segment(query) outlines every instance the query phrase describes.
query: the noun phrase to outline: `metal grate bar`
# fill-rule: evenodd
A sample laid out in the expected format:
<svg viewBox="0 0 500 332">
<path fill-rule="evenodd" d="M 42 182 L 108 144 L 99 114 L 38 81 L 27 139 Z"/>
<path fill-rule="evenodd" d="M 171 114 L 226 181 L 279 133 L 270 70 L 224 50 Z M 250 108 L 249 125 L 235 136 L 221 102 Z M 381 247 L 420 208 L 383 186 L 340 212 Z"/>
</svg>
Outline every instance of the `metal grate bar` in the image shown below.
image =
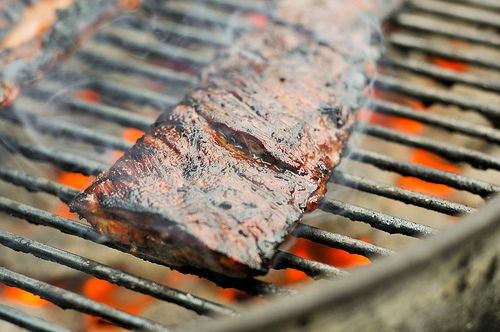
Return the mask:
<svg viewBox="0 0 500 332">
<path fill-rule="evenodd" d="M 57 120 L 55 121 L 24 110 L 17 106 L 13 107 L 5 107 L 0 114 L 0 118 L 20 126 L 28 126 L 30 130 L 34 130 L 41 133 L 48 133 L 55 137 L 65 137 L 88 143 L 97 146 L 110 148 L 124 151 L 127 150 L 133 146 L 133 144 L 119 138 L 107 134 L 69 123 Z"/>
<path fill-rule="evenodd" d="M 164 110 L 177 104 L 181 99 L 178 97 L 172 96 L 165 94 L 144 89 L 140 87 L 133 87 L 123 84 L 118 83 L 115 81 L 100 79 L 88 83 L 88 86 L 104 94 L 118 98 L 123 101 L 127 100 L 142 105 L 148 105 Z"/>
<path fill-rule="evenodd" d="M 109 166 L 96 162 L 87 160 L 72 154 L 46 148 L 28 145 L 4 136 L 0 136 L 0 141 L 7 142 L 10 152 L 19 153 L 29 158 L 44 161 L 49 161 L 57 165 L 65 170 L 80 172 L 86 175 L 97 175 L 102 172 L 107 170 Z M 339 206 L 335 209 L 330 208 L 326 208 L 326 212 L 337 214 L 345 216 L 348 215 L 353 218 L 361 218 L 360 220 L 370 223 L 375 227 L 390 232 L 405 232 L 402 234 L 413 236 L 434 234 L 433 231 L 425 226 L 397 218 L 377 212 L 360 208 L 353 205 L 338 202 Z M 396 224 L 391 225 L 392 221 Z M 333 208 L 333 205 L 328 206 Z"/>
<path fill-rule="evenodd" d="M 464 83 L 484 90 L 497 92 L 500 93 L 500 80 L 496 79 L 463 72 L 458 73 L 453 71 L 444 69 L 438 66 L 434 65 L 418 60 L 391 56 L 383 59 L 383 63 L 390 67 L 392 66 L 436 79 L 450 83 Z"/>
<path fill-rule="evenodd" d="M 330 247 L 344 250 L 350 253 L 362 255 L 371 258 L 382 256 L 388 256 L 395 253 L 391 250 L 384 248 L 362 241 L 338 234 L 333 233 L 305 224 L 299 223 L 294 229 L 292 234 L 296 237 L 307 239 L 320 244 L 326 245 Z"/>
<path fill-rule="evenodd" d="M 463 190 L 479 195 L 483 197 L 487 197 L 500 192 L 500 187 L 481 181 L 462 176 L 457 174 L 443 171 L 432 168 L 394 159 L 377 153 L 360 149 L 351 149 L 346 156 L 350 159 L 370 164 L 380 169 L 396 172 L 402 175 L 414 177 L 427 181 L 435 183 L 444 184 L 456 189 Z"/>
<path fill-rule="evenodd" d="M 63 308 L 76 310 L 84 313 L 103 318 L 118 325 L 126 328 L 159 331 L 166 331 L 167 329 L 162 325 L 144 318 L 129 314 L 94 301 L 86 297 L 51 285 L 46 283 L 12 271 L 0 266 L 0 281 L 7 285 L 19 288 L 31 293 L 39 296 Z"/>
<path fill-rule="evenodd" d="M 477 124 L 471 125 L 471 123 L 459 120 L 449 117 L 430 113 L 394 103 L 378 99 L 372 99 L 370 102 L 370 108 L 376 112 L 379 113 L 415 120 L 425 124 L 478 138 L 496 144 L 500 144 L 500 131 L 494 128 L 482 126 Z"/>
<path fill-rule="evenodd" d="M 155 282 L 121 271 L 100 263 L 69 252 L 28 239 L 8 232 L 0 231 L 0 243 L 14 250 L 33 255 L 44 260 L 55 262 L 107 281 L 117 285 L 125 287 L 131 290 L 152 296 L 158 299 L 174 303 L 203 315 L 236 315 L 235 311 L 229 308 L 201 298 L 171 288 Z"/>
<path fill-rule="evenodd" d="M 336 234 L 307 225 L 303 224 L 298 224 L 294 231 L 293 235 L 297 237 L 302 237 L 328 246 L 345 250 L 351 253 L 361 254 L 370 257 L 381 255 L 388 255 L 392 253 L 390 250 L 347 237 Z M 0 166 L 0 179 L 24 187 L 30 191 L 39 192 L 45 192 L 56 196 L 64 202 L 69 203 L 79 192 L 79 191 L 50 180 L 32 176 L 22 171 L 7 169 Z"/>
<path fill-rule="evenodd" d="M 110 46 L 93 42 L 87 42 L 84 48 L 80 49 L 76 55 L 88 62 L 93 66 L 107 70 L 114 70 L 128 74 L 138 74 L 144 77 L 161 81 L 167 83 L 172 83 L 190 85 L 196 83 L 196 77 L 185 73 L 179 72 L 166 68 L 149 64 L 145 62 L 134 60 L 132 56 L 115 47 Z"/>
<path fill-rule="evenodd" d="M 247 30 L 250 28 L 250 24 L 236 18 L 235 14 L 205 6 L 200 7 L 199 3 L 197 4 L 187 1 L 171 1 L 167 4 L 165 4 L 159 8 L 155 8 L 160 14 L 176 19 L 183 20 L 187 19 L 194 22 L 222 27 L 230 26 L 231 29 L 235 31 Z"/>
<path fill-rule="evenodd" d="M 500 70 L 500 60 L 489 57 L 484 57 L 483 53 L 475 52 L 470 52 L 466 50 L 461 50 L 459 51 L 446 45 L 436 43 L 436 42 L 428 39 L 401 33 L 395 33 L 387 38 L 387 41 L 392 44 L 400 47 L 417 50 L 429 54 L 441 56 L 454 60 L 462 61 L 471 64 L 489 68 L 495 70 Z"/>
<path fill-rule="evenodd" d="M 100 244 L 105 245 L 109 247 L 154 263 L 165 266 L 162 262 L 153 257 L 136 253 L 132 249 L 132 247 L 119 243 L 114 242 L 106 237 L 99 234 L 90 227 L 72 220 L 55 215 L 50 213 L 0 196 L 0 210 L 5 212 L 13 216 L 35 224 L 54 228 L 64 233 L 82 238 Z M 182 273 L 194 274 L 212 281 L 221 287 L 226 288 L 235 288 L 253 295 L 289 294 L 291 290 L 280 287 L 255 279 L 247 278 L 243 279 L 237 278 L 233 278 L 203 270 L 187 268 L 175 268 Z"/>
<path fill-rule="evenodd" d="M 195 0 L 193 1 L 201 2 L 205 1 L 205 2 L 214 4 L 226 8 L 233 10 L 239 11 L 256 12 L 263 12 L 267 9 L 264 5 L 260 5 L 249 2 L 245 0 Z"/>
<path fill-rule="evenodd" d="M 154 17 L 152 20 L 147 18 L 134 16 L 135 17 L 128 17 L 125 19 L 116 21 L 117 25 L 125 25 L 133 28 L 137 30 L 150 31 L 153 33 L 157 40 L 162 41 L 173 38 L 177 38 L 184 42 L 196 43 L 214 47 L 221 47 L 229 45 L 231 41 L 230 34 L 226 31 L 222 30 L 218 31 L 214 29 L 203 29 L 189 25 L 183 24 L 183 22 L 175 22 L 167 21 Z"/>
<path fill-rule="evenodd" d="M 22 171 L 10 169 L 4 167 L 0 167 L 0 179 L 15 185 L 24 187 L 31 192 L 42 192 L 50 194 L 58 198 L 65 203 L 70 203 L 79 192 L 79 191 L 72 188 L 47 179 L 30 175 Z"/>
<path fill-rule="evenodd" d="M 467 110 L 472 110 L 493 118 L 496 119 L 500 118 L 500 106 L 493 104 L 487 104 L 474 98 L 467 97 L 456 93 L 434 88 L 426 87 L 419 84 L 410 83 L 398 78 L 380 75 L 375 78 L 375 84 L 379 87 L 396 92 L 404 93 L 414 97 L 420 98 L 421 101 L 426 101 L 440 102 L 458 106 Z"/>
<path fill-rule="evenodd" d="M 475 209 L 464 205 L 452 202 L 435 197 L 426 195 L 378 182 L 367 179 L 340 171 L 337 171 L 333 173 L 331 180 L 335 183 L 346 186 L 354 189 L 397 200 L 406 203 L 432 210 L 453 216 L 457 216 L 475 212 Z"/>
<path fill-rule="evenodd" d="M 336 277 L 349 275 L 351 273 L 323 263 L 306 259 L 292 254 L 287 252 L 279 251 L 273 258 L 272 267 L 277 270 L 292 268 L 296 269 L 305 273 L 309 276 L 316 279 Z"/>
<path fill-rule="evenodd" d="M 395 21 L 401 26 L 406 28 L 415 29 L 426 33 L 437 34 L 456 39 L 460 39 L 470 42 L 478 43 L 494 47 L 500 46 L 500 37 L 498 34 L 474 27 L 469 27 L 459 23 L 443 21 L 443 17 L 431 17 L 410 13 L 402 13 L 396 16 Z"/>
<path fill-rule="evenodd" d="M 48 161 L 56 165 L 66 171 L 77 172 L 87 175 L 97 175 L 102 172 L 106 171 L 109 167 L 101 163 L 63 151 L 30 144 L 22 143 L 18 140 L 11 137 L 0 135 L 0 141 L 2 144 L 10 153 L 22 155 L 30 159 L 40 161 Z"/>
<path fill-rule="evenodd" d="M 299 224 L 296 228 L 295 236 L 307 238 L 316 242 L 332 247 L 337 247 L 353 253 L 364 254 L 368 256 L 382 255 L 386 255 L 390 252 L 386 249 L 347 237 L 339 237 L 339 235 L 315 228 L 311 226 L 303 224 Z M 54 195 L 62 201 L 69 204 L 79 192 L 79 191 L 69 187 L 50 180 L 39 177 L 32 176 L 22 171 L 0 167 L 0 179 L 16 185 L 21 186 L 32 192 L 43 192 Z"/>
<path fill-rule="evenodd" d="M 496 0 L 458 0 L 458 2 L 463 2 L 461 3 L 476 5 L 486 7 L 492 9 L 496 9 L 500 10 L 500 3 Z"/>
<path fill-rule="evenodd" d="M 470 208 L 463 206 L 456 205 L 452 208 L 449 201 L 448 204 L 442 204 L 445 202 L 440 202 L 435 208 L 442 209 L 438 211 L 450 214 L 455 215 L 466 212 L 471 212 Z M 359 185 L 363 185 L 362 181 L 365 181 L 363 188 L 367 189 L 366 184 L 366 180 L 362 178 L 358 178 L 359 181 L 350 181 L 350 186 L 354 187 Z M 99 145 L 107 146 L 109 144 L 99 142 L 100 132 L 89 131 L 92 135 Z M 422 207 L 431 208 L 428 206 L 422 205 L 429 201 L 429 197 L 424 196 L 419 200 Z M 124 146 L 119 149 L 126 149 L 132 146 L 132 144 L 121 140 L 119 140 Z M 397 188 L 392 187 L 392 189 L 383 191 L 377 191 L 378 194 L 383 195 L 388 192 L 393 193 Z M 405 202 L 411 202 L 415 203 L 415 197 L 408 197 L 408 193 L 406 193 L 406 198 Z M 391 198 L 397 199 L 402 197 L 401 196 L 404 191 L 399 190 L 396 197 L 392 196 Z M 370 193 L 374 190 L 381 185 L 373 185 L 373 182 L 370 187 Z M 470 128 L 468 125 L 466 128 Z M 53 122 L 49 122 L 49 124 Z"/>
<path fill-rule="evenodd" d="M 423 11 L 438 14 L 444 16 L 462 20 L 478 24 L 488 25 L 496 28 L 500 28 L 500 14 L 495 13 L 488 10 L 480 9 L 469 6 L 440 1 L 428 0 L 411 0 L 410 3 L 413 7 Z"/>
<path fill-rule="evenodd" d="M 72 70 L 65 69 L 52 72 L 50 78 L 46 80 L 49 84 L 54 84 L 54 78 L 63 84 L 69 84 L 75 86 L 76 81 L 79 88 L 92 88 L 103 94 L 104 96 L 118 98 L 121 102 L 128 101 L 142 105 L 146 104 L 162 110 L 166 109 L 176 104 L 180 101 L 181 97 L 153 91 L 139 86 L 130 86 L 125 84 L 119 83 L 117 79 L 112 80 L 98 71 L 93 72 L 91 78 L 83 76 Z M 37 97 L 36 92 L 40 92 L 42 95 L 48 90 L 43 88 L 34 90 L 28 92 L 28 95 Z"/>
<path fill-rule="evenodd" d="M 53 98 L 51 102 L 67 111 L 72 111 L 88 115 L 94 116 L 100 119 L 105 120 L 127 127 L 137 128 L 145 132 L 155 120 L 146 117 L 138 115 L 124 109 L 102 104 L 92 103 L 61 96 L 57 96 L 59 97 Z M 27 92 L 31 97 L 39 99 L 50 98 L 48 97 L 55 95 L 49 90 L 44 90 L 38 89 Z"/>
<path fill-rule="evenodd" d="M 4 320 L 22 328 L 24 328 L 30 331 L 39 332 L 72 332 L 65 328 L 55 325 L 37 317 L 29 315 L 16 309 L 6 306 L 0 304 L 0 319 Z"/>
<path fill-rule="evenodd" d="M 438 142 L 432 139 L 420 136 L 409 135 L 398 131 L 382 127 L 382 126 L 364 123 L 355 125 L 355 130 L 364 134 L 383 139 L 387 141 L 403 144 L 404 145 L 427 150 L 443 157 L 449 160 L 457 162 L 465 162 L 478 169 L 484 170 L 487 169 L 493 169 L 500 170 L 500 159 L 486 154 L 469 149 L 461 147 Z"/>
<path fill-rule="evenodd" d="M 205 55 L 197 53 L 181 47 L 159 42 L 153 36 L 145 41 L 147 35 L 142 31 L 133 29 L 115 28 L 111 27 L 95 36 L 95 41 L 100 43 L 111 44 L 115 45 L 134 53 L 144 56 L 145 54 L 162 59 L 168 59 L 181 62 L 184 64 L 190 64 L 194 66 L 203 66 L 208 64 L 209 58 Z"/>
<path fill-rule="evenodd" d="M 21 19 L 22 11 L 25 10 L 25 6 L 21 3 L 17 3 L 13 3 L 7 6 L 3 6 L 2 11 L 0 14 L 0 19 L 3 23 L 0 29 L 0 38 L 3 38 L 6 33 L 8 33 L 7 29 L 8 25 L 4 23 L 6 21 L 11 24 L 15 24 L 17 22 Z"/>
<path fill-rule="evenodd" d="M 371 225 L 373 227 L 382 230 L 391 234 L 401 234 L 409 236 L 424 236 L 436 234 L 438 232 L 430 227 L 412 222 L 407 220 L 357 206 L 336 200 L 327 198 L 323 202 L 320 207 L 321 210 L 348 218 L 354 221 L 361 221 Z"/>
</svg>

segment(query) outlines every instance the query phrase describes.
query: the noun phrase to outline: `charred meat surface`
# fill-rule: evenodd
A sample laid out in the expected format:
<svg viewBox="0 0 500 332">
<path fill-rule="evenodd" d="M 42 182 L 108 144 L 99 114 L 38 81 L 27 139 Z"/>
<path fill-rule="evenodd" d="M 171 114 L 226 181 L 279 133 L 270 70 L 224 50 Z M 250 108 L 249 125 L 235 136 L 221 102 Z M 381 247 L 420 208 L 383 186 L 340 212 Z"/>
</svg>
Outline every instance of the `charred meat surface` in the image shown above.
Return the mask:
<svg viewBox="0 0 500 332">
<path fill-rule="evenodd" d="M 214 65 L 206 70 L 202 87 L 192 92 L 182 104 L 163 114 L 151 130 L 107 172 L 73 202 L 72 209 L 91 222 L 96 229 L 118 240 L 134 244 L 139 250 L 155 256 L 174 266 L 188 265 L 236 276 L 265 273 L 276 249 L 284 240 L 293 224 L 298 221 L 305 210 L 314 208 L 323 196 L 331 168 L 336 165 L 351 122 L 351 112 L 335 102 L 335 91 L 329 83 L 336 78 L 336 67 L 345 65 L 341 57 L 329 47 L 320 45 L 307 36 L 285 27 L 271 25 L 265 29 L 247 34 L 219 57 Z"/>
<path fill-rule="evenodd" d="M 264 27 L 245 33 L 229 48 L 221 52 L 215 62 L 202 73 L 201 85 L 190 93 L 181 104 L 164 113 L 146 135 L 113 166 L 72 202 L 71 209 L 87 220 L 100 232 L 122 242 L 130 244 L 139 252 L 157 257 L 172 267 L 194 267 L 238 277 L 266 273 L 274 253 L 304 212 L 315 209 L 324 196 L 331 171 L 338 163 L 354 117 L 353 111 L 363 83 L 353 87 L 348 80 L 359 75 L 366 64 L 347 58 L 345 50 L 340 51 L 320 38 L 324 31 L 321 26 L 309 29 L 284 22 L 295 15 L 280 9 L 281 20 L 271 19 Z"/>
<path fill-rule="evenodd" d="M 2 0 L 0 7 L 0 106 L 11 104 L 19 93 L 20 87 L 37 79 L 51 66 L 59 60 L 75 50 L 80 42 L 90 36 L 102 22 L 110 19 L 120 12 L 139 6 L 139 1 L 129 0 L 35 0 L 24 3 L 12 0 Z"/>
<path fill-rule="evenodd" d="M 177 107 L 160 122 L 151 133 L 142 138 L 106 175 L 100 177 L 89 190 L 74 202 L 73 206 L 100 231 L 122 241 L 133 243 L 137 248 L 177 266 L 189 264 L 227 273 L 246 274 L 251 270 L 264 273 L 263 265 L 270 259 L 276 244 L 274 239 L 286 237 L 286 227 L 299 218 L 314 185 L 305 179 L 289 171 L 278 171 L 267 165 L 258 163 L 234 149 L 227 149 L 227 144 L 191 106 L 182 105 Z"/>
</svg>

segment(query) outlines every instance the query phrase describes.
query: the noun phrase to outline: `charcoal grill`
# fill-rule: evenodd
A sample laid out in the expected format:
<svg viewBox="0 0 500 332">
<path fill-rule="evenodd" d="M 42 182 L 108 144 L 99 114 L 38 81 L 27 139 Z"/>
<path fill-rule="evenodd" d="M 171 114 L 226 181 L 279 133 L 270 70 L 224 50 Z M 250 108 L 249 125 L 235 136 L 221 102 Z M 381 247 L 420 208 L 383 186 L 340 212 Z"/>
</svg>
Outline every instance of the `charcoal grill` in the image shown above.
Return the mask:
<svg viewBox="0 0 500 332">
<path fill-rule="evenodd" d="M 304 223 L 295 228 L 293 236 L 374 259 L 395 255 L 362 271 L 348 271 L 280 250 L 273 261 L 273 269 L 297 269 L 316 279 L 339 277 L 334 283 L 305 290 L 246 315 L 230 307 L 140 277 L 55 247 L 0 230 L 0 241 L 3 246 L 59 264 L 210 317 L 238 316 L 230 321 L 214 319 L 213 330 L 256 330 L 266 327 L 307 327 L 318 329 L 326 325 L 348 331 L 372 322 L 374 327 L 424 328 L 447 323 L 456 305 L 437 305 L 442 319 L 421 308 L 435 300 L 429 287 L 456 282 L 457 286 L 448 293 L 450 300 L 468 291 L 467 311 L 446 328 L 463 323 L 477 312 L 479 319 L 469 319 L 471 329 L 483 330 L 500 324 L 500 318 L 494 309 L 500 305 L 499 276 L 498 272 L 500 200 L 478 210 L 465 204 L 422 194 L 360 176 L 341 169 L 332 176 L 333 190 L 339 186 L 350 188 L 354 192 L 364 192 L 454 217 L 471 215 L 454 229 L 441 231 L 434 227 L 328 197 L 321 206 L 322 212 L 345 217 L 354 223 L 362 222 L 384 232 L 412 237 L 437 236 L 418 243 L 411 252 L 396 254 L 395 250 L 365 242 Z M 61 114 L 88 118 L 117 127 L 146 130 L 158 114 L 175 104 L 196 81 L 196 72 L 210 61 L 216 49 L 231 43 L 232 37 L 250 26 L 249 16 L 267 11 L 265 3 L 226 0 L 188 1 L 172 0 L 153 8 L 147 6 L 117 19 L 102 29 L 71 58 L 34 86 L 24 90 L 22 101 L 0 111 L 2 121 L 55 139 L 64 145 L 37 144 L 6 131 L 0 132 L 4 154 L 18 154 L 32 162 L 47 164 L 61 170 L 95 176 L 109 167 L 109 158 L 102 158 L 103 151 L 124 151 L 133 145 L 112 133 L 44 115 L 48 103 Z M 466 136 L 496 146 L 500 141 L 497 125 L 500 118 L 500 104 L 480 98 L 469 98 L 450 89 L 439 89 L 406 79 L 398 73 L 413 73 L 447 86 L 458 83 L 500 96 L 500 77 L 450 71 L 425 61 L 403 56 L 411 52 L 457 61 L 496 73 L 500 72 L 500 60 L 466 50 L 459 52 L 434 41 L 434 37 L 489 47 L 499 47 L 500 8 L 494 0 L 465 0 L 459 1 L 413 0 L 393 17 L 387 39 L 388 53 L 381 61 L 383 72 L 374 78 L 375 87 L 417 99 L 428 105 L 440 103 L 476 113 L 488 119 L 490 124 L 473 124 L 461 119 L 425 112 L 394 101 L 372 98 L 369 105 L 373 112 L 416 121 L 431 127 Z M 109 307 L 78 294 L 0 266 L 0 282 L 40 296 L 61 307 L 96 316 L 128 329 L 166 330 L 162 324 Z M 412 163 L 350 144 L 344 158 L 382 170 L 440 184 L 489 200 L 500 190 L 496 183 Z M 429 137 L 414 136 L 373 124 L 362 123 L 354 131 L 360 135 L 431 152 L 454 162 L 466 164 L 477 170 L 489 170 L 494 178 L 500 169 L 500 158 L 463 146 L 458 146 Z M 84 224 L 15 200 L 1 192 L 0 211 L 33 224 L 44 226 L 133 255 L 156 264 L 164 264 L 151 257 L 134 253 L 133 248 L 112 242 Z M 31 192 L 49 194 L 68 204 L 78 191 L 47 178 L 31 174 L 25 170 L 0 165 L 0 180 Z M 235 288 L 253 296 L 288 295 L 297 291 L 252 278 L 237 279 L 197 269 L 182 269 L 182 273 L 194 274 L 225 288 Z M 22 327 L 43 331 L 61 331 L 65 329 L 5 306 L 0 306 L 0 318 Z M 77 98 L 73 90 L 84 88 L 99 92 L 100 100 L 94 103 Z M 148 105 L 149 114 L 133 113 L 133 105 Z M 391 308 L 399 308 L 395 316 L 388 313 Z"/>
</svg>

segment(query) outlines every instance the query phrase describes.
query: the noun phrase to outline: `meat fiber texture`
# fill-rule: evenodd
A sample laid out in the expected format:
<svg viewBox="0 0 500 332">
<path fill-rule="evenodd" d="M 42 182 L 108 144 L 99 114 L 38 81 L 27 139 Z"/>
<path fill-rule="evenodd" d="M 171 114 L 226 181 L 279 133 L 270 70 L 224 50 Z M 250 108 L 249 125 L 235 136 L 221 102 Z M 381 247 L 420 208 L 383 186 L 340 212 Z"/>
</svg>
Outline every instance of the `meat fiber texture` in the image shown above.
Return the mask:
<svg viewBox="0 0 500 332">
<path fill-rule="evenodd" d="M 71 209 L 86 219 L 100 232 L 118 241 L 132 245 L 136 251 L 155 257 L 174 267 L 193 267 L 237 277 L 267 273 L 272 256 L 304 212 L 316 208 L 323 197 L 332 168 L 339 163 L 342 150 L 353 121 L 353 104 L 339 102 L 347 90 L 342 82 L 350 61 L 332 46 L 318 41 L 312 34 L 285 24 L 269 22 L 265 27 L 244 34 L 228 49 L 220 53 L 215 63 L 204 71 L 201 85 L 190 93 L 181 104 L 164 113 L 146 135 L 113 166 L 72 202 Z"/>
</svg>

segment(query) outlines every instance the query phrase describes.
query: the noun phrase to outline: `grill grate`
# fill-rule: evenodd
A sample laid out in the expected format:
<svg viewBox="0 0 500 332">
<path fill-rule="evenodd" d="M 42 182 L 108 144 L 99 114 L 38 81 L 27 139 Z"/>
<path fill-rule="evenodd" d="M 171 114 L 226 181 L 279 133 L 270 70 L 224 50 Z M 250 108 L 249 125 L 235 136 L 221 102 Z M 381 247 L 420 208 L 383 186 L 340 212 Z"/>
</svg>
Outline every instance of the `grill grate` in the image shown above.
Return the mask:
<svg viewBox="0 0 500 332">
<path fill-rule="evenodd" d="M 158 10 L 147 8 L 119 19 L 101 31 L 73 57 L 33 88 L 25 92 L 20 102 L 0 112 L 1 120 L 21 127 L 29 125 L 30 129 L 64 141 L 106 151 L 124 151 L 133 145 L 112 133 L 46 116 L 42 111 L 49 99 L 50 106 L 66 116 L 84 116 L 118 126 L 146 130 L 160 112 L 175 104 L 196 80 L 195 73 L 212 58 L 217 48 L 229 44 L 234 35 L 250 27 L 244 13 L 265 12 L 266 7 L 233 0 L 187 1 L 168 1 Z M 457 52 L 433 40 L 438 37 L 496 48 L 500 43 L 499 25 L 500 11 L 496 2 L 485 0 L 464 0 L 459 3 L 433 0 L 413 0 L 394 20 L 394 31 L 387 39 L 389 51 L 381 66 L 388 69 L 375 79 L 376 87 L 420 100 L 428 104 L 441 103 L 480 114 L 493 121 L 499 121 L 500 111 L 499 105 L 484 99 L 466 97 L 456 92 L 436 89 L 401 78 L 394 70 L 415 73 L 444 84 L 459 83 L 493 93 L 500 93 L 500 78 L 447 70 L 420 59 L 405 59 L 400 53 L 417 52 L 450 60 L 456 60 L 494 72 L 500 71 L 500 63 L 495 59 L 467 51 Z M 125 272 L 72 253 L 4 231 L 0 231 L 0 243 L 9 248 L 60 264 L 118 285 L 187 308 L 199 314 L 213 316 L 238 314 L 234 309 Z M 38 295 L 62 307 L 101 317 L 125 328 L 166 329 L 163 325 L 112 308 L 79 295 L 4 268 L 0 268 L 0 281 Z M 497 185 L 450 172 L 395 159 L 380 153 L 350 146 L 345 159 L 373 166 L 379 169 L 444 185 L 486 198 L 500 191 Z M 78 149 L 32 143 L 6 133 L 0 133 L 0 140 L 8 153 L 21 155 L 29 160 L 48 163 L 61 170 L 95 176 L 109 167 L 109 160 L 104 160 L 94 153 L 79 153 Z M 500 170 L 500 159 L 469 148 L 456 146 L 433 139 L 409 135 L 373 124 L 364 124 L 356 127 L 357 133 L 397 144 L 426 150 L 453 161 L 468 164 L 474 168 Z M 338 170 L 331 179 L 334 184 L 452 216 L 458 216 L 474 212 L 474 207 L 422 194 Z M 13 200 L 2 193 L 0 197 L 0 211 L 34 224 L 46 226 L 160 264 L 154 258 L 136 254 L 128 246 L 111 242 L 86 225 Z M 477 125 L 445 116 L 428 113 L 390 101 L 372 98 L 369 103 L 374 112 L 417 121 L 430 126 L 461 134 L 494 144 L 500 143 L 500 131 L 493 126 Z M 439 231 L 426 225 L 327 197 L 321 207 L 321 211 L 366 223 L 384 232 L 419 237 L 435 234 Z M 371 244 L 300 222 L 292 235 L 320 244 L 373 258 L 395 254 L 394 250 Z M 46 178 L 0 165 L 0 180 L 36 192 L 48 194 L 68 203 L 79 191 Z M 287 294 L 295 291 L 256 279 L 236 279 L 196 269 L 186 269 L 179 272 L 191 273 L 215 282 L 220 287 L 235 288 L 252 295 Z M 314 278 L 349 275 L 348 271 L 280 250 L 273 262 L 273 269 L 297 269 Z M 61 331 L 65 330 L 7 307 L 0 306 L 0 318 L 20 326 L 45 331 Z M 85 88 L 99 92 L 101 100 L 95 103 L 78 99 L 71 91 Z M 149 106 L 152 111 L 141 115 L 130 110 L 137 104 Z M 158 14 L 161 19 L 150 20 L 149 10 Z M 61 94 L 65 89 L 71 93 Z"/>
</svg>

